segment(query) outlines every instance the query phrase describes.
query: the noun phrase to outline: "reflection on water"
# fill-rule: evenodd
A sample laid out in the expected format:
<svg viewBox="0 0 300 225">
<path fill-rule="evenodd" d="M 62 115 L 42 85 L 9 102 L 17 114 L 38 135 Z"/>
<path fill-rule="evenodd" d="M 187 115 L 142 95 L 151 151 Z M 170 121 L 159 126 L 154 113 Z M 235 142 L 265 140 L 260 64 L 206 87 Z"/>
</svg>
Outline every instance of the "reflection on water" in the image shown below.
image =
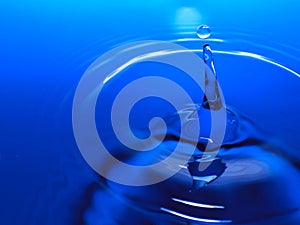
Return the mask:
<svg viewBox="0 0 300 225">
<path fill-rule="evenodd" d="M 204 171 L 198 171 L 198 159 L 204 161 L 210 161 L 209 156 L 206 158 L 200 157 L 201 149 L 198 149 L 198 155 L 176 175 L 165 182 L 147 187 L 128 187 L 108 182 L 103 182 L 93 194 L 92 203 L 87 209 L 84 215 L 87 224 L 130 224 L 134 225 L 145 224 L 226 224 L 265 224 L 267 220 L 275 224 L 282 224 L 286 221 L 293 221 L 293 225 L 300 219 L 297 215 L 300 205 L 298 197 L 299 195 L 300 173 L 288 160 L 277 154 L 279 150 L 262 139 L 250 135 L 225 144 L 208 168 Z M 243 133 L 249 128 L 250 134 L 254 132 L 248 121 L 244 121 L 240 116 L 240 122 L 244 124 Z M 166 140 L 165 148 L 170 147 L 172 140 Z"/>
<path fill-rule="evenodd" d="M 209 110 L 217 110 L 221 107 L 214 107 L 215 94 L 209 98 L 209 94 L 204 97 L 204 103 L 194 107 L 197 111 L 191 112 L 189 108 L 183 109 L 175 115 L 170 115 L 163 119 L 170 128 L 163 142 L 159 147 L 161 155 L 169 155 L 181 137 L 187 144 L 198 146 L 194 154 L 186 165 L 180 165 L 182 169 L 177 174 L 165 181 L 154 185 L 143 187 L 131 187 L 119 185 L 103 179 L 99 184 L 98 189 L 94 190 L 91 199 L 91 204 L 86 209 L 83 215 L 85 223 L 89 225 L 99 224 L 108 225 L 119 225 L 123 224 L 138 225 L 186 225 L 209 224 L 250 224 L 254 225 L 267 224 L 297 224 L 300 220 L 300 202 L 299 195 L 300 175 L 295 162 L 287 152 L 290 152 L 289 147 L 272 140 L 271 136 L 245 115 L 232 107 L 227 106 L 227 124 L 225 136 L 220 150 L 216 157 L 212 151 L 205 152 L 207 145 L 214 142 L 201 131 L 198 140 L 190 139 L 188 133 L 193 130 L 193 115 L 197 115 L 204 120 L 210 120 Z M 205 62 L 215 74 L 212 58 L 212 54 L 209 46 L 205 44 L 203 53 Z M 182 137 L 180 123 L 176 118 L 181 114 L 186 117 L 186 123 L 182 125 L 185 132 Z M 200 164 L 208 164 L 205 170 L 200 170 Z M 131 161 L 139 160 L 141 158 L 133 155 Z M 216 94 L 216 88 L 213 84 L 213 93 Z M 121 148 L 114 154 L 122 153 Z M 210 82 L 206 82 L 208 91 Z M 212 101 L 207 105 L 205 101 Z"/>
</svg>

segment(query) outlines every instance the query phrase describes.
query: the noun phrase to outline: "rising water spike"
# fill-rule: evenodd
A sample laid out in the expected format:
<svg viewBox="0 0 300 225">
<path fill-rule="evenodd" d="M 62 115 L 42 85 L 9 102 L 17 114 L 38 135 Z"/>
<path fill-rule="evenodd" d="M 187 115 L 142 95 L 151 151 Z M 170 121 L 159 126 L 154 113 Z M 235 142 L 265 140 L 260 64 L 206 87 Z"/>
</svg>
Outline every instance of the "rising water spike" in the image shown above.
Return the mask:
<svg viewBox="0 0 300 225">
<path fill-rule="evenodd" d="M 207 65 L 205 77 L 205 93 L 202 105 L 205 108 L 211 110 L 218 110 L 222 107 L 222 103 L 219 92 L 217 80 L 215 67 L 214 64 L 213 54 L 210 45 L 206 44 L 203 47 L 203 59 L 206 65 Z"/>
</svg>

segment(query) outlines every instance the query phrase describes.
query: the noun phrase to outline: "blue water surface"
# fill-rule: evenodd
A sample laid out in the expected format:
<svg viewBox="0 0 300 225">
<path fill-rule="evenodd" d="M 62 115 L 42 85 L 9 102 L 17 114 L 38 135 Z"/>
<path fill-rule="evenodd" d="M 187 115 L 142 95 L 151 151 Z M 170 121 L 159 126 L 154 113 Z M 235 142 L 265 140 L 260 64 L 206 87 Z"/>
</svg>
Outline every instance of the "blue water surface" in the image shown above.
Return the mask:
<svg viewBox="0 0 300 225">
<path fill-rule="evenodd" d="M 178 0 L 127 1 L 113 0 L 108 2 L 91 0 L 33 1 L 0 1 L 0 65 L 1 127 L 0 170 L 1 176 L 0 199 L 0 225 L 64 225 L 97 224 L 101 225 L 122 224 L 137 225 L 158 224 L 208 224 L 179 218 L 162 209 L 170 208 L 197 215 L 197 211 L 179 206 L 172 198 L 180 199 L 182 193 L 189 201 L 201 200 L 215 205 L 219 201 L 229 205 L 228 209 L 216 213 L 204 210 L 201 214 L 208 218 L 218 217 L 246 224 L 276 224 L 299 224 L 300 194 L 298 188 L 300 177 L 298 173 L 300 159 L 299 116 L 300 111 L 299 98 L 300 78 L 296 76 L 300 71 L 300 61 L 299 2 L 295 0 L 271 1 L 247 0 L 243 1 L 231 0 L 198 1 Z M 72 102 L 77 85 L 84 72 L 95 59 L 114 47 L 134 41 L 147 39 L 172 41 L 194 50 L 209 42 L 215 52 L 216 69 L 227 102 L 252 119 L 257 126 L 265 129 L 280 147 L 276 148 L 264 146 L 268 151 L 254 145 L 223 151 L 221 155 L 229 166 L 239 164 L 230 172 L 237 175 L 237 184 L 221 178 L 196 194 L 190 194 L 189 189 L 178 180 L 169 180 L 157 186 L 142 188 L 121 187 L 116 184 L 109 184 L 94 172 L 82 158 L 75 141 L 72 128 Z M 246 170 L 244 184 L 238 171 L 244 165 L 256 165 L 258 169 L 268 167 L 268 180 L 261 180 Z M 195 41 L 197 27 L 202 24 L 209 25 L 212 33 L 210 38 L 227 40 L 223 43 L 215 40 Z M 248 52 L 266 57 L 276 64 L 271 64 L 256 57 L 240 56 L 223 52 Z M 145 193 L 153 199 L 150 203 L 145 197 Z M 137 205 L 138 210 L 130 208 Z"/>
</svg>

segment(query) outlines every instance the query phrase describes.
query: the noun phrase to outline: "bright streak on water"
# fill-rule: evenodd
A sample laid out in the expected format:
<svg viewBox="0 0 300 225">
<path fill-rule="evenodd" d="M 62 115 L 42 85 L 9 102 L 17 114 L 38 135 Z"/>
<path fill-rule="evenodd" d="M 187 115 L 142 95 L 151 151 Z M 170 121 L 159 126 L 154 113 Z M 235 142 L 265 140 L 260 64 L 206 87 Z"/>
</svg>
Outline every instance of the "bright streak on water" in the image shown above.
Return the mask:
<svg viewBox="0 0 300 225">
<path fill-rule="evenodd" d="M 109 75 L 106 78 L 103 82 L 103 84 L 107 83 L 110 79 L 117 75 L 120 72 L 132 65 L 140 61 L 159 56 L 161 56 L 179 53 L 188 52 L 202 52 L 202 50 L 196 49 L 189 49 L 185 50 L 168 51 L 168 50 L 163 51 L 159 51 L 146 54 L 134 58 L 130 60 L 129 61 L 118 68 L 113 72 Z M 231 51 L 226 51 L 214 50 L 213 53 L 218 54 L 223 54 L 239 56 L 247 57 L 257 59 L 272 64 L 281 68 L 287 71 L 300 78 L 300 74 L 293 70 L 279 63 L 275 62 L 268 58 L 258 54 L 249 52 Z"/>
<path fill-rule="evenodd" d="M 175 198 L 172 198 L 173 202 L 174 201 L 188 205 L 197 207 L 202 208 L 217 209 L 224 209 L 224 206 L 213 205 L 198 203 L 193 202 L 179 199 Z"/>
<path fill-rule="evenodd" d="M 229 220 L 225 220 L 209 219 L 201 218 L 189 216 L 181 213 L 179 213 L 175 211 L 167 209 L 162 207 L 163 208 L 159 208 L 163 211 L 179 217 L 190 220 L 198 222 L 213 223 L 230 223 L 233 221 Z"/>
</svg>

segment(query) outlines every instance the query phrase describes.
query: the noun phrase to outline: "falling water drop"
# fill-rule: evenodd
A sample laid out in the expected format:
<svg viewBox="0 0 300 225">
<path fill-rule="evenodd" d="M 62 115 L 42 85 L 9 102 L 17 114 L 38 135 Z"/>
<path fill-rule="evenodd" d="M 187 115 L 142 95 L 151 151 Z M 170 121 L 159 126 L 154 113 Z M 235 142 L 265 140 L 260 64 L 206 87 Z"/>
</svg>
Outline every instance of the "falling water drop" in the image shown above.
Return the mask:
<svg viewBox="0 0 300 225">
<path fill-rule="evenodd" d="M 197 34 L 200 39 L 205 39 L 210 37 L 211 33 L 210 27 L 206 25 L 202 25 L 198 27 L 197 30 Z"/>
</svg>

